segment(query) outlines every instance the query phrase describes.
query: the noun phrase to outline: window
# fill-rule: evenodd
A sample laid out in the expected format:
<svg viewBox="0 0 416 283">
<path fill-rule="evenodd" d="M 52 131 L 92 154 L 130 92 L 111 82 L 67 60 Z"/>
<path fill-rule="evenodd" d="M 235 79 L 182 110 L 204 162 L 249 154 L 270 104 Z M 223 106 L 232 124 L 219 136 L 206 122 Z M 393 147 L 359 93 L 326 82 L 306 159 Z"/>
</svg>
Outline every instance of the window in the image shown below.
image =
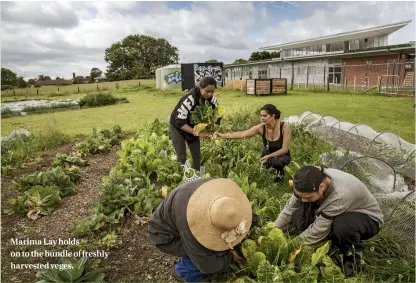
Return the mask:
<svg viewBox="0 0 416 283">
<path fill-rule="evenodd" d="M 374 42 L 374 47 L 379 47 L 379 42 L 378 37 L 375 37 L 373 38 Z"/>
<path fill-rule="evenodd" d="M 249 67 L 245 67 L 243 71 L 243 76 L 245 77 L 250 76 L 250 74 L 251 72 Z"/>
<path fill-rule="evenodd" d="M 252 71 L 250 69 L 249 74 L 249 79 L 252 79 Z"/>
<path fill-rule="evenodd" d="M 317 48 L 318 54 L 321 54 L 322 52 L 323 45 L 317 45 Z"/>
<path fill-rule="evenodd" d="M 351 50 L 355 50 L 359 49 L 359 40 L 351 40 L 350 42 L 349 49 Z"/>
<path fill-rule="evenodd" d="M 386 46 L 388 42 L 387 35 L 383 35 L 379 37 L 379 46 Z"/>
<path fill-rule="evenodd" d="M 368 39 L 367 48 L 373 48 L 374 46 L 374 38 L 372 37 Z"/>
<path fill-rule="evenodd" d="M 343 51 L 343 42 L 338 42 L 330 44 L 330 52 L 336 52 Z"/>
<path fill-rule="evenodd" d="M 258 72 L 258 78 L 261 79 L 267 79 L 268 77 L 268 69 L 259 69 Z"/>
<path fill-rule="evenodd" d="M 364 39 L 360 39 L 359 42 L 359 49 L 364 49 Z"/>
<path fill-rule="evenodd" d="M 342 69 L 340 65 L 329 66 L 328 79 L 330 84 L 341 84 L 341 79 Z"/>
</svg>

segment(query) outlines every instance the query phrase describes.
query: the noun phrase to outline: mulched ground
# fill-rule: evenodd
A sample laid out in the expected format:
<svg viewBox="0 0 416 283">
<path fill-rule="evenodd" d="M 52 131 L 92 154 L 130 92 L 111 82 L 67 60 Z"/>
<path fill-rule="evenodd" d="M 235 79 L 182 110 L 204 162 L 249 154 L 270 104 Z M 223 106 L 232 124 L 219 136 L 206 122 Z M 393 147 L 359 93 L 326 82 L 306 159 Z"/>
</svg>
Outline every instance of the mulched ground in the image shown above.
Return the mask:
<svg viewBox="0 0 416 283">
<path fill-rule="evenodd" d="M 68 154 L 73 150 L 74 142 L 44 152 L 42 158 L 10 174 L 2 179 L 1 200 L 2 206 L 1 241 L 2 245 L 1 266 L 1 282 L 36 282 L 36 270 L 24 269 L 11 269 L 11 261 L 15 264 L 30 263 L 56 263 L 59 258 L 11 257 L 11 251 L 25 251 L 31 253 L 34 249 L 39 251 L 48 249 L 59 250 L 69 249 L 75 251 L 77 247 L 63 246 L 56 247 L 38 246 L 17 246 L 11 244 L 11 239 L 65 239 L 74 238 L 74 231 L 76 220 L 84 218 L 89 215 L 91 209 L 99 198 L 100 187 L 103 177 L 107 177 L 111 169 L 115 166 L 118 160 L 116 153 L 119 147 L 114 148 L 111 152 L 88 157 L 89 166 L 80 168 L 81 180 L 77 185 L 76 194 L 62 198 L 60 206 L 49 215 L 41 217 L 36 220 L 32 220 L 22 214 L 16 214 L 8 215 L 4 213 L 8 199 L 16 195 L 13 185 L 18 183 L 20 177 L 25 174 L 46 170 L 50 167 L 53 157 L 58 153 L 64 153 Z M 136 224 L 133 218 L 127 217 L 116 232 L 118 236 L 116 247 L 109 250 L 109 258 L 100 260 L 106 274 L 105 281 L 110 282 L 174 282 L 171 272 L 176 258 L 160 253 L 150 242 L 147 231 L 147 225 Z M 86 238 L 87 243 L 93 242 L 93 236 Z"/>
</svg>

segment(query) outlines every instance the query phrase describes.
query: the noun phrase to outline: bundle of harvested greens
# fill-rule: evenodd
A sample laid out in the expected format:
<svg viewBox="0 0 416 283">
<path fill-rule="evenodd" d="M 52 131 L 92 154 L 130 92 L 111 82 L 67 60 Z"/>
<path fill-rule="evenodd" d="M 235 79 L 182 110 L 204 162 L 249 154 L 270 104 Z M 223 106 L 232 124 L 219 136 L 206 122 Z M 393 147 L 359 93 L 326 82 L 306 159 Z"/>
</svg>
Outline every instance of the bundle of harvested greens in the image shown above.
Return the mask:
<svg viewBox="0 0 416 283">
<path fill-rule="evenodd" d="M 218 106 L 214 110 L 211 104 L 207 100 L 203 104 L 196 106 L 194 110 L 190 114 L 190 120 L 194 127 L 194 131 L 197 133 L 205 132 L 214 133 L 218 124 L 219 119 L 223 116 L 225 110 L 222 106 Z"/>
</svg>

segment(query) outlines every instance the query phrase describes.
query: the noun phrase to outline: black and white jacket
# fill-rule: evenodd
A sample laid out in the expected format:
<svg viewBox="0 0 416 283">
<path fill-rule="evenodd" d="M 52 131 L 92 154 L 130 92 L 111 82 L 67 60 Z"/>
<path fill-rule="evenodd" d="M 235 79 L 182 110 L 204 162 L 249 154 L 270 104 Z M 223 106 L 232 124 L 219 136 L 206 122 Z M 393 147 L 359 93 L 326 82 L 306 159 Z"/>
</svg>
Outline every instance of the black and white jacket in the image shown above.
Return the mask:
<svg viewBox="0 0 416 283">
<path fill-rule="evenodd" d="M 170 118 L 170 122 L 187 140 L 191 140 L 198 137 L 193 136 L 193 135 L 180 129 L 187 123 L 190 127 L 194 127 L 196 125 L 191 124 L 190 119 L 190 112 L 194 110 L 196 106 L 200 105 L 206 101 L 201 95 L 199 87 L 194 87 L 196 88 L 191 89 L 189 93 L 185 94 L 180 100 L 176 106 L 171 114 Z M 213 106 L 211 107 L 215 108 L 218 106 L 218 101 L 214 95 L 210 99 L 206 100 Z"/>
</svg>

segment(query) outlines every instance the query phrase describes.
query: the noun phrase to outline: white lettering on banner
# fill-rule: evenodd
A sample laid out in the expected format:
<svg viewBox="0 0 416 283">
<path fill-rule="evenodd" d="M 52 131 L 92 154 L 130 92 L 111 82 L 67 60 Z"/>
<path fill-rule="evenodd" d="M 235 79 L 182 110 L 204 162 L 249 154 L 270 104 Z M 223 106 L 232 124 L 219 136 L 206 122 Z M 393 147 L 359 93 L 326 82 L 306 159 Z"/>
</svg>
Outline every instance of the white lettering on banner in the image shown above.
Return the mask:
<svg viewBox="0 0 416 283">
<path fill-rule="evenodd" d="M 178 110 L 178 118 L 181 119 L 186 119 L 188 114 L 188 110 L 182 105 L 181 106 Z"/>
<path fill-rule="evenodd" d="M 195 103 L 195 101 L 192 95 L 189 95 L 187 98 L 191 101 L 191 102 L 192 107 Z"/>
<path fill-rule="evenodd" d="M 184 101 L 181 106 L 178 110 L 178 118 L 183 119 L 187 119 L 188 113 L 192 108 L 195 102 L 194 97 L 193 99 L 192 95 L 189 95 Z"/>
<path fill-rule="evenodd" d="M 189 110 L 193 109 L 192 108 L 192 106 L 191 101 L 190 101 L 186 99 L 183 103 L 184 106 Z"/>
</svg>

